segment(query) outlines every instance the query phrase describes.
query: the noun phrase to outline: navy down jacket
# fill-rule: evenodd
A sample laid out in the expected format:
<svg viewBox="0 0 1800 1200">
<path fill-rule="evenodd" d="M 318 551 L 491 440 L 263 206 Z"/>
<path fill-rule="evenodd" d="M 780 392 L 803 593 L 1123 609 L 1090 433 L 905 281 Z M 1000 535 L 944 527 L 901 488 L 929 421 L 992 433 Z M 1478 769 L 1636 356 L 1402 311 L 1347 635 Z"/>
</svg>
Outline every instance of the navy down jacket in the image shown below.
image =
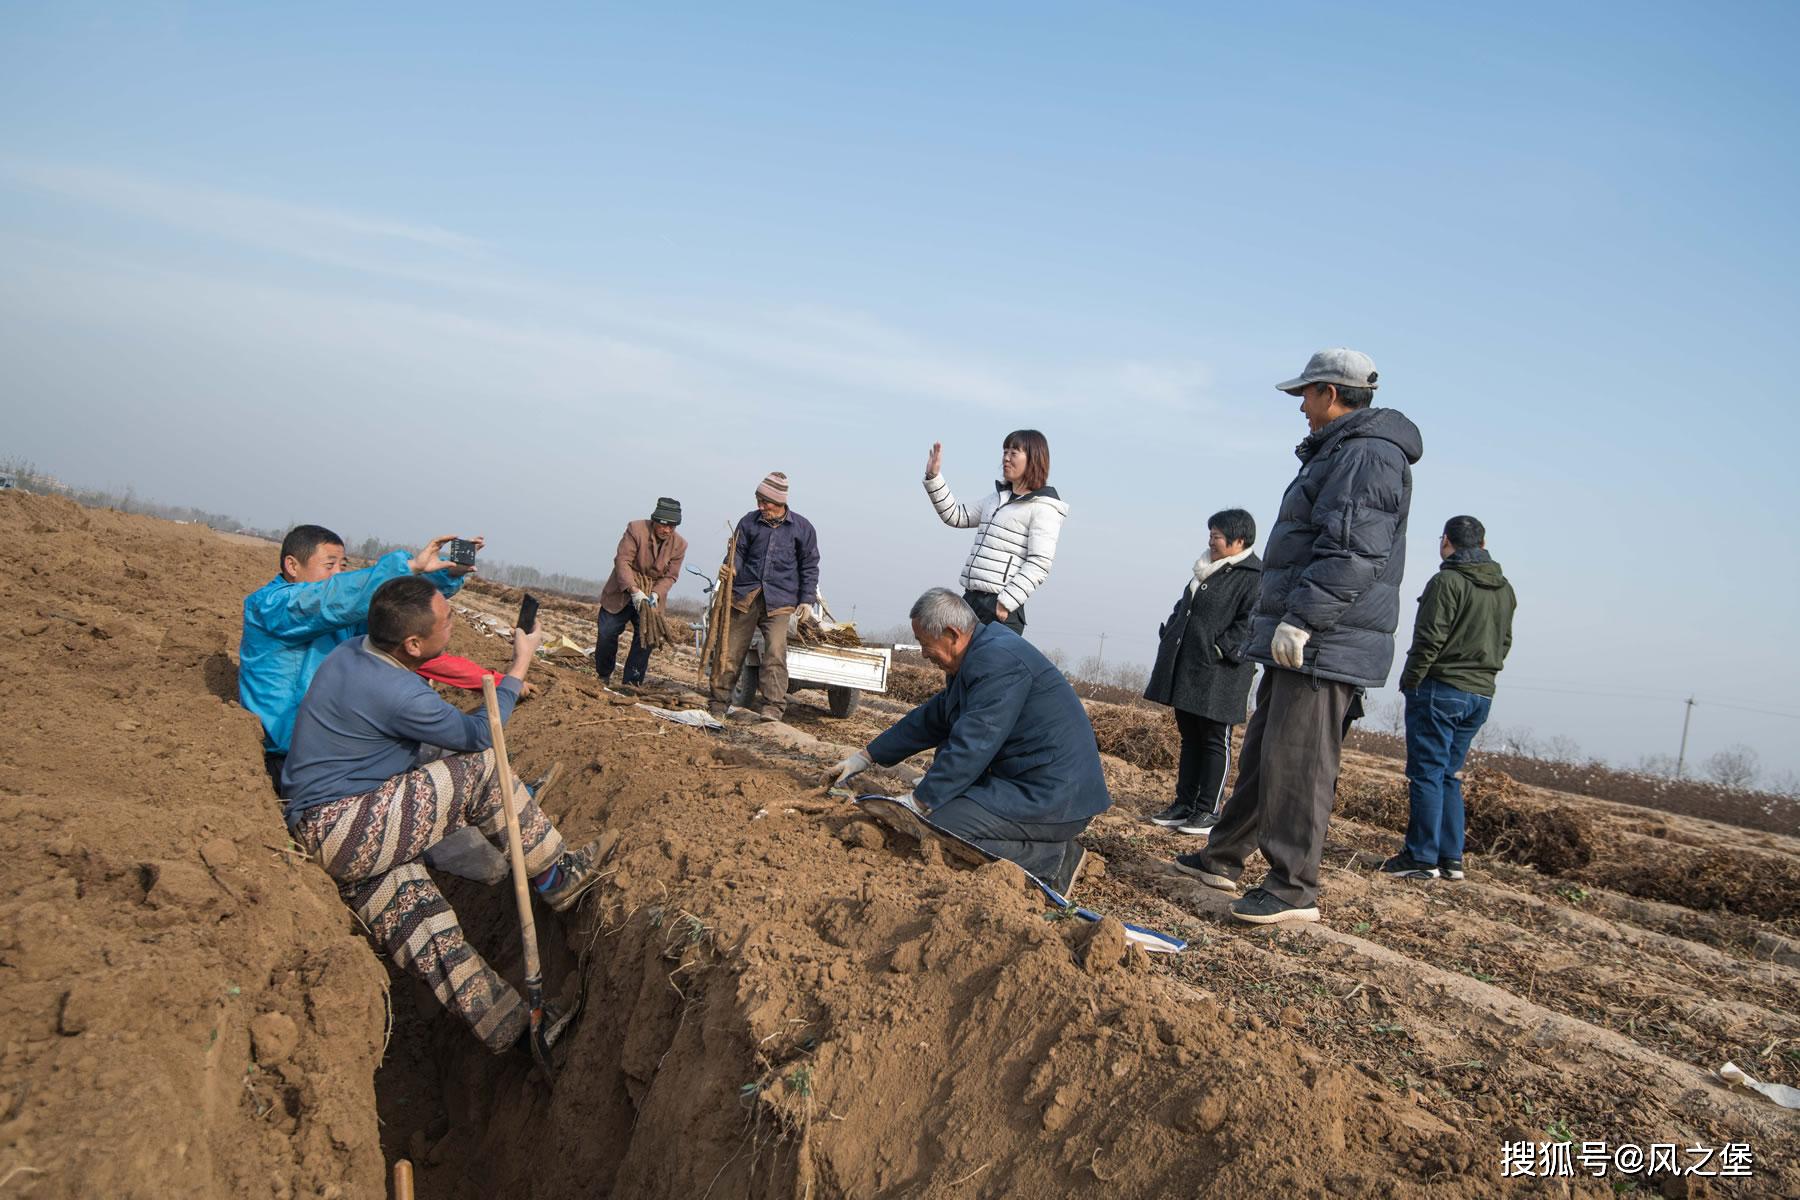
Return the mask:
<svg viewBox="0 0 1800 1200">
<path fill-rule="evenodd" d="M 1272 667 L 1271 642 L 1276 626 L 1283 622 L 1311 631 L 1304 653 L 1305 673 L 1367 687 L 1384 686 L 1393 663 L 1411 488 L 1410 466 L 1422 457 L 1421 432 L 1407 417 L 1392 408 L 1365 408 L 1342 417 L 1307 437 L 1295 450 L 1303 465 L 1283 496 L 1277 520 L 1265 546 L 1263 575 L 1245 657 Z"/>
</svg>

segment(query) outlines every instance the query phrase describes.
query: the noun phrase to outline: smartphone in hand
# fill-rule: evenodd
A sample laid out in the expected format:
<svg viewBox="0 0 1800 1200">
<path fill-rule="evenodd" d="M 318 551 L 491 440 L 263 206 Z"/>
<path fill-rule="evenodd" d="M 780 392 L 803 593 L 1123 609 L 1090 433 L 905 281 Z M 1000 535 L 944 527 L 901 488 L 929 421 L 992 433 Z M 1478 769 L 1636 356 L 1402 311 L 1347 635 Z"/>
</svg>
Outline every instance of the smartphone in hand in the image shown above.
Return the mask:
<svg viewBox="0 0 1800 1200">
<path fill-rule="evenodd" d="M 474 566 L 478 550 L 476 543 L 472 540 L 457 538 L 449 543 L 445 556 L 453 564 L 463 566 Z"/>
<path fill-rule="evenodd" d="M 536 631 L 539 606 L 539 601 L 529 593 L 525 592 L 515 625 L 521 632 L 531 633 Z"/>
</svg>

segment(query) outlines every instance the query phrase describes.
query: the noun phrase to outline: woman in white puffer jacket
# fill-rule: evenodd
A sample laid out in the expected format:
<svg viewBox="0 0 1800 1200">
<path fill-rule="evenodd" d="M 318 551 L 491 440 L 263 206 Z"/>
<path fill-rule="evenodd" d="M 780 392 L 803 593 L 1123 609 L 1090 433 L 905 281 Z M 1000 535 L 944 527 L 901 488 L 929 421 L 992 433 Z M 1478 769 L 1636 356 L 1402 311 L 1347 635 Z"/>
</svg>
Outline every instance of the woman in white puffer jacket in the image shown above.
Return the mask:
<svg viewBox="0 0 1800 1200">
<path fill-rule="evenodd" d="M 1022 634 L 1026 623 L 1023 608 L 1026 598 L 1047 579 L 1068 506 L 1048 484 L 1050 461 L 1047 439 L 1037 430 L 1017 430 L 1003 440 L 1002 479 L 976 505 L 959 504 L 941 474 L 942 443 L 934 443 L 926 465 L 924 487 L 938 515 L 949 526 L 979 530 L 960 577 L 966 599 L 983 623 L 999 621 Z"/>
</svg>

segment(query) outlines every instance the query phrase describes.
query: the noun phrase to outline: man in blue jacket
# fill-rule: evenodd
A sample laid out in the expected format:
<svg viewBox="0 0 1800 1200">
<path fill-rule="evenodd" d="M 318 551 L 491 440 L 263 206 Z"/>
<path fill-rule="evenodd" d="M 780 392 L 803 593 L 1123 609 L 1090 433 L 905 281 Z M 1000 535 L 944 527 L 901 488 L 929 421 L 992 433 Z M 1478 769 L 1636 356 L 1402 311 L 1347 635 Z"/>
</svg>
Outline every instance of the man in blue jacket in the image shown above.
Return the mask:
<svg viewBox="0 0 1800 1200">
<path fill-rule="evenodd" d="M 892 765 L 924 750 L 937 748 L 933 763 L 913 792 L 913 799 L 935 825 L 1018 865 L 1066 895 L 1085 853 L 1076 840 L 1093 818 L 1110 806 L 1092 724 L 1066 676 L 1037 649 L 1002 623 L 981 624 L 972 607 L 957 593 L 937 587 L 923 594 L 911 610 L 912 628 L 925 656 L 946 673 L 946 687 L 832 771 L 837 784 L 876 764 Z"/>
<path fill-rule="evenodd" d="M 788 477 L 780 471 L 769 473 L 755 490 L 756 509 L 740 518 L 734 537 L 735 570 L 731 599 L 731 616 L 718 676 L 713 679 L 710 710 L 715 717 L 726 717 L 732 693 L 755 634 L 760 631 L 763 640 L 759 666 L 760 718 L 778 722 L 786 711 L 788 682 L 786 652 L 790 617 L 798 606 L 812 606 L 817 600 L 819 557 L 816 532 L 810 521 L 788 507 Z"/>
<path fill-rule="evenodd" d="M 1371 407 L 1379 377 L 1369 356 L 1338 347 L 1314 354 L 1300 377 L 1276 386 L 1299 400 L 1311 432 L 1295 450 L 1303 465 L 1283 497 L 1268 547 L 1245 655 L 1264 667 L 1240 759 L 1238 780 L 1203 851 L 1177 856 L 1175 866 L 1214 888 L 1235 893 L 1248 853 L 1260 849 L 1270 866 L 1263 883 L 1230 905 L 1234 917 L 1254 924 L 1317 920 L 1318 872 L 1339 770 L 1343 737 L 1360 690 L 1384 685 L 1393 661 L 1413 465 L 1422 455 L 1422 437 L 1414 424 L 1395 409 Z"/>
<path fill-rule="evenodd" d="M 444 597 L 459 591 L 470 568 L 446 562 L 438 553 L 453 537 L 437 537 L 411 558 L 402 551 L 391 552 L 369 567 L 355 571 L 343 570 L 347 555 L 342 538 L 322 526 L 306 524 L 291 529 L 282 542 L 279 575 L 244 600 L 239 676 L 240 702 L 258 717 L 264 730 L 265 763 L 272 779 L 278 779 L 300 703 L 321 663 L 340 644 L 364 631 L 370 600 L 383 582 L 410 574 L 425 575 Z"/>
</svg>

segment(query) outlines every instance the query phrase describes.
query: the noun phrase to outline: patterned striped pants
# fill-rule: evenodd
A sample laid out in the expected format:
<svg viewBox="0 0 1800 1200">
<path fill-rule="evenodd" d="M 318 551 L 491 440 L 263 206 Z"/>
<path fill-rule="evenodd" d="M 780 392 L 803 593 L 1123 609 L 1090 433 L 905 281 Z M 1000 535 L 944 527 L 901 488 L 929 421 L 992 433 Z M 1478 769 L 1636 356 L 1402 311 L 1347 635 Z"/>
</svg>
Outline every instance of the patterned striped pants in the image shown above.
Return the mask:
<svg viewBox="0 0 1800 1200">
<path fill-rule="evenodd" d="M 397 965 L 428 985 L 446 1008 L 462 1017 L 495 1054 L 508 1049 L 528 1026 L 530 1016 L 517 992 L 466 943 L 456 915 L 419 859 L 428 848 L 466 825 L 474 825 L 498 848 L 506 852 L 505 819 L 494 756 L 492 752 L 450 755 L 393 778 L 377 788 L 305 811 L 293 833 L 297 841 L 339 884 L 339 892 Z M 523 786 L 515 781 L 520 828 L 527 872 L 535 876 L 553 865 L 564 851 L 564 841 Z"/>
</svg>

